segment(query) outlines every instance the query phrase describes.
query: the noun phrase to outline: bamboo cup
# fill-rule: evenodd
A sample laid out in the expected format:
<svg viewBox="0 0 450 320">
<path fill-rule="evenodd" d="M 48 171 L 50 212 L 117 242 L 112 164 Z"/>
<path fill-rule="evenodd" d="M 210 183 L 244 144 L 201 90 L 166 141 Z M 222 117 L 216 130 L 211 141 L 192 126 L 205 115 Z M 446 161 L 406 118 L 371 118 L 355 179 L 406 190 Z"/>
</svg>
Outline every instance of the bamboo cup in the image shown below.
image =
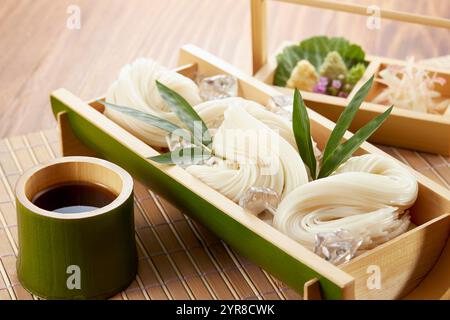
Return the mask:
<svg viewBox="0 0 450 320">
<path fill-rule="evenodd" d="M 32 293 L 40 297 L 50 299 L 102 299 L 112 296 L 128 286 L 135 276 L 137 268 L 137 257 L 134 233 L 133 204 L 133 180 L 127 172 L 116 165 L 101 159 L 85 157 L 66 157 L 53 160 L 48 164 L 32 168 L 20 178 L 16 186 L 16 195 L 19 242 L 19 254 L 17 264 L 18 277 L 24 287 Z M 106 206 L 88 212 L 64 214 L 42 209 L 32 203 L 33 197 L 45 189 L 63 183 L 76 183 L 85 182 L 98 184 L 107 188 L 115 194 L 116 198 Z"/>
</svg>

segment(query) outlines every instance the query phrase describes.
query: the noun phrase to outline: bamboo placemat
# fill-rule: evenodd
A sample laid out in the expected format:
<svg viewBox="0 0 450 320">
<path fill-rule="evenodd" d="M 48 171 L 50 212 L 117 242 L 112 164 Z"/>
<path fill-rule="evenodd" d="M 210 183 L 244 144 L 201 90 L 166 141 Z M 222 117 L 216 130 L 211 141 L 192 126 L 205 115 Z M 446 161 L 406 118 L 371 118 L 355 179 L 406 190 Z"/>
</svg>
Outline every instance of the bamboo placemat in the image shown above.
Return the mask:
<svg viewBox="0 0 450 320">
<path fill-rule="evenodd" d="M 128 288 L 112 299 L 300 299 L 299 295 L 263 270 L 236 253 L 224 243 L 201 226 L 180 212 L 163 199 L 154 194 L 140 183 L 135 182 L 135 213 L 136 235 L 139 257 L 139 268 L 137 277 Z M 25 170 L 39 163 L 43 163 L 60 155 L 58 136 L 56 130 L 49 130 L 0 140 L 0 299 L 36 299 L 21 286 L 16 275 L 16 260 L 18 247 L 16 214 L 13 194 L 16 181 Z M 440 184 L 450 188 L 450 158 L 441 156 L 382 146 L 382 149 Z"/>
</svg>

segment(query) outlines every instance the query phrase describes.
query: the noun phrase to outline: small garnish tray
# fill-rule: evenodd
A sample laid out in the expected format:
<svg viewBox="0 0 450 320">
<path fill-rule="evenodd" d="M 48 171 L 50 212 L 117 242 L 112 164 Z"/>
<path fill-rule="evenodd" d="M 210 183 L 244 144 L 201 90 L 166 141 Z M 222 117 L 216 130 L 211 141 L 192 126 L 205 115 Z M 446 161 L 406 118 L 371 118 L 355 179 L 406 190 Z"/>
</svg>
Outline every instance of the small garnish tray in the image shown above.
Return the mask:
<svg viewBox="0 0 450 320">
<path fill-rule="evenodd" d="M 381 127 L 370 137 L 369 141 L 392 146 L 433 153 L 441 154 L 446 156 L 450 156 L 450 117 L 446 117 L 440 114 L 423 113 L 394 107 L 391 114 Z M 377 78 L 380 71 L 390 66 L 397 67 L 406 65 L 406 61 L 374 56 L 367 56 L 365 60 L 368 64 L 365 73 L 346 98 L 311 92 L 301 91 L 302 96 L 307 106 L 331 120 L 336 121 L 353 96 L 364 83 L 373 75 Z M 366 99 L 362 104 L 350 127 L 350 131 L 354 132 L 362 127 L 371 119 L 385 111 L 390 106 L 371 102 L 384 89 L 384 85 L 375 81 Z M 445 80 L 445 84 L 435 86 L 435 90 L 441 93 L 443 99 L 450 99 L 450 70 L 446 70 L 427 66 L 420 66 L 430 73 Z M 274 55 L 255 75 L 257 79 L 272 86 L 275 71 L 277 67 L 276 58 Z M 284 87 L 274 86 L 280 94 L 293 95 L 293 89 Z"/>
<path fill-rule="evenodd" d="M 450 117 L 439 114 L 434 114 L 398 108 L 394 107 L 389 117 L 377 131 L 369 138 L 370 142 L 449 156 L 450 152 Z M 405 66 L 407 62 L 378 56 L 366 56 L 367 69 L 364 74 L 346 98 L 311 92 L 300 91 L 308 107 L 329 119 L 336 122 L 343 110 L 360 87 L 373 75 L 377 79 L 380 71 L 389 67 Z M 251 0 L 252 40 L 253 72 L 254 77 L 267 84 L 272 85 L 275 71 L 277 67 L 276 54 L 267 55 L 267 30 L 267 1 L 257 0 Z M 352 133 L 362 127 L 371 119 L 385 111 L 390 106 L 371 102 L 384 89 L 384 85 L 375 82 L 366 99 L 361 106 L 349 129 Z M 450 29 L 450 20 L 438 17 L 418 15 L 412 13 L 380 9 L 380 14 L 383 18 L 433 27 Z M 338 3 L 334 1 L 294 1 L 280 0 L 280 2 L 288 2 L 307 6 L 368 16 L 369 12 L 365 6 L 356 4 Z M 416 65 L 421 67 L 430 75 L 434 75 L 445 80 L 445 85 L 434 85 L 434 90 L 440 92 L 442 99 L 450 99 L 450 66 L 443 66 L 439 63 L 427 64 L 417 62 Z M 294 90 L 284 87 L 274 86 L 280 94 L 292 95 Z M 275 52 L 280 52 L 288 45 L 293 43 L 283 42 Z"/>
</svg>

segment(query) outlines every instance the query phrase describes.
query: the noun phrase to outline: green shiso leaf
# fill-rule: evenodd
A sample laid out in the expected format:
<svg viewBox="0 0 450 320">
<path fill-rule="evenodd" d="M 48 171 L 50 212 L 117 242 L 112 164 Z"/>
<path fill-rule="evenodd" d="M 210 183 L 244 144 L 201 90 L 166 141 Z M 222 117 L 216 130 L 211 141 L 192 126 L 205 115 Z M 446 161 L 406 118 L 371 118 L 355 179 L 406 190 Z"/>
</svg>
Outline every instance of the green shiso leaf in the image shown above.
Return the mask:
<svg viewBox="0 0 450 320">
<path fill-rule="evenodd" d="M 110 108 L 116 111 L 120 112 L 124 114 L 132 117 L 152 126 L 154 126 L 170 133 L 175 133 L 182 138 L 187 141 L 192 141 L 192 137 L 190 133 L 184 129 L 166 120 L 150 114 L 125 106 L 121 106 L 103 101 L 98 100 L 98 102 L 105 106 L 106 108 Z"/>
<path fill-rule="evenodd" d="M 190 130 L 193 135 L 195 140 L 207 146 L 211 144 L 212 140 L 211 136 L 206 125 L 197 113 L 189 103 L 180 95 L 158 81 L 156 81 L 157 87 L 162 98 L 163 98 L 170 108 L 177 116 L 186 126 Z"/>
<path fill-rule="evenodd" d="M 335 149 L 333 153 L 328 156 L 324 161 L 319 173 L 318 178 L 322 178 L 328 176 L 334 172 L 340 165 L 349 159 L 352 155 L 360 146 L 364 142 L 379 128 L 392 111 L 393 106 L 392 106 L 384 112 L 373 119 L 363 127 L 356 132 L 351 138 L 344 143 L 340 145 Z"/>
<path fill-rule="evenodd" d="M 195 146 L 189 146 L 191 147 L 180 148 L 173 151 L 147 158 L 153 161 L 163 164 L 193 165 L 197 164 L 201 164 L 212 156 L 210 152 L 205 149 L 201 147 Z"/>
<path fill-rule="evenodd" d="M 348 129 L 356 114 L 361 104 L 366 97 L 372 85 L 374 77 L 372 76 L 358 91 L 352 99 L 351 101 L 341 114 L 333 130 L 325 147 L 323 155 L 323 161 L 325 162 L 330 155 L 334 152 L 340 143 L 344 134 Z"/>
<path fill-rule="evenodd" d="M 292 122 L 293 126 L 293 130 L 296 142 L 301 157 L 303 161 L 309 169 L 313 180 L 315 179 L 316 175 L 316 160 L 314 154 L 310 130 L 310 124 L 308 115 L 307 110 L 300 93 L 296 88 L 294 92 L 293 109 L 293 117 Z"/>
<path fill-rule="evenodd" d="M 285 48 L 283 50 L 277 57 L 277 68 L 274 77 L 274 85 L 280 86 L 284 87 L 298 61 L 305 59 L 309 61 L 318 70 L 329 52 L 336 51 L 340 54 L 348 69 L 358 63 L 364 63 L 365 54 L 361 47 L 355 44 L 352 44 L 344 38 L 338 37 L 334 37 L 330 38 L 325 36 L 317 36 L 305 40 L 296 45 L 292 45 Z"/>
</svg>

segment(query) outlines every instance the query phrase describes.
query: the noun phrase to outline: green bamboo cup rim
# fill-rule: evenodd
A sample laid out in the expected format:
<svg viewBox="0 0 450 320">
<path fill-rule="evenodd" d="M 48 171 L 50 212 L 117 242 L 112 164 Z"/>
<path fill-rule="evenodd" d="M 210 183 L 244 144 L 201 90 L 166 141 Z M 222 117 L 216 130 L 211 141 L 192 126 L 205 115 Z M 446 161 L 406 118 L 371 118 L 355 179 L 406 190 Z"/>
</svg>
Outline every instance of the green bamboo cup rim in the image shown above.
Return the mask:
<svg viewBox="0 0 450 320">
<path fill-rule="evenodd" d="M 129 173 L 120 167 L 108 161 L 96 158 L 77 156 L 70 157 L 58 158 L 45 164 L 34 167 L 23 174 L 19 179 L 16 185 L 15 191 L 16 197 L 22 205 L 24 205 L 30 208 L 37 214 L 57 219 L 80 219 L 103 214 L 116 208 L 130 196 L 133 190 L 133 180 Z M 85 163 L 100 166 L 110 170 L 122 180 L 122 187 L 120 193 L 112 202 L 105 206 L 91 211 L 80 213 L 63 214 L 45 210 L 35 205 L 27 195 L 25 188 L 31 177 L 38 172 L 55 165 L 62 165 L 68 163 Z M 50 186 L 51 183 L 43 188 Z"/>
</svg>

